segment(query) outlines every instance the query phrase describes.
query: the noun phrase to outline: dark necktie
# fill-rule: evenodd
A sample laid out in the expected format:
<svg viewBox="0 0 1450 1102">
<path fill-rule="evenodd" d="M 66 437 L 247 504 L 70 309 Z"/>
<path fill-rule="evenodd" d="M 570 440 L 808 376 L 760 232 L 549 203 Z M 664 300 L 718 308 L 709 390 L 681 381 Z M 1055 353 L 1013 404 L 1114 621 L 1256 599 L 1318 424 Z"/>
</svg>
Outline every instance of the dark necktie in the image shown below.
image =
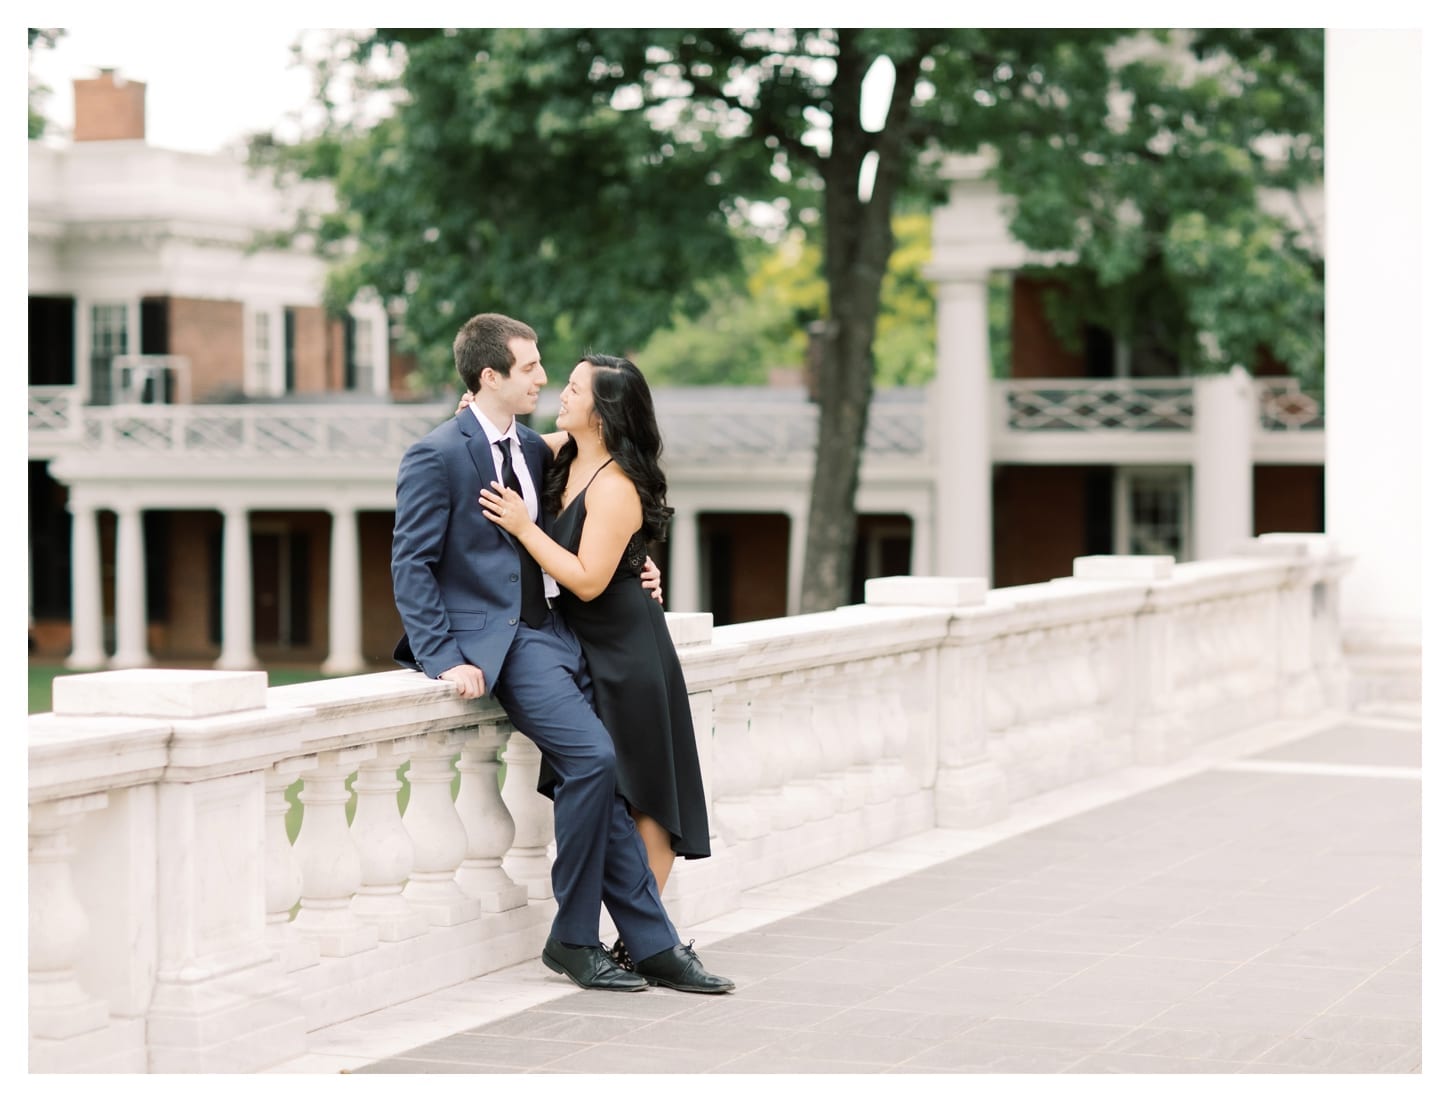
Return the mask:
<svg viewBox="0 0 1450 1102">
<path fill-rule="evenodd" d="M 522 588 L 521 619 L 532 628 L 541 628 L 547 619 L 548 607 L 545 598 L 541 570 L 536 562 L 520 542 L 517 547 Z M 523 498 L 522 488 L 513 466 L 511 440 L 506 437 L 497 443 L 501 454 L 500 482 Z"/>
</svg>

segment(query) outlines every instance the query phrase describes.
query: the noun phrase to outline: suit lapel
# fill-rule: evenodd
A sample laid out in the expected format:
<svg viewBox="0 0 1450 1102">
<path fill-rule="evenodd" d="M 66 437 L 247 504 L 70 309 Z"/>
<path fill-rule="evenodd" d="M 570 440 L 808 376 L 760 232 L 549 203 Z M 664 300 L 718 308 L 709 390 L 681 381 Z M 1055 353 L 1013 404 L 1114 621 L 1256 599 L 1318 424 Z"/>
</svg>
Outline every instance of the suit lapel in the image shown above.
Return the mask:
<svg viewBox="0 0 1450 1102">
<path fill-rule="evenodd" d="M 486 487 L 499 478 L 492 445 L 487 435 L 471 410 L 463 410 L 458 413 L 456 420 L 467 441 L 466 446 L 480 480 L 480 488 Z"/>
</svg>

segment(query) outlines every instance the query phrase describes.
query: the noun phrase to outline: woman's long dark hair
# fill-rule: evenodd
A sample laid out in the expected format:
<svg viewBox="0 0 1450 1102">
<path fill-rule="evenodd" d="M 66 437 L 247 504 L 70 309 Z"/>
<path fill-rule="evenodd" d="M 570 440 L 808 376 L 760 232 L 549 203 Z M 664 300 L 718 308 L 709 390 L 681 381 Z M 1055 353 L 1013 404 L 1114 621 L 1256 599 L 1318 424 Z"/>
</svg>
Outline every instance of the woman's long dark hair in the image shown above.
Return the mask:
<svg viewBox="0 0 1450 1102">
<path fill-rule="evenodd" d="M 639 368 L 627 359 L 588 351 L 580 359 L 593 365 L 591 382 L 595 409 L 601 419 L 603 443 L 609 454 L 637 488 L 643 510 L 643 530 L 647 541 L 665 540 L 672 508 L 665 504 L 666 480 L 659 463 L 662 444 L 650 390 Z M 543 496 L 545 509 L 554 514 L 559 513 L 570 466 L 578 451 L 572 436 L 564 444 L 546 476 Z"/>
</svg>

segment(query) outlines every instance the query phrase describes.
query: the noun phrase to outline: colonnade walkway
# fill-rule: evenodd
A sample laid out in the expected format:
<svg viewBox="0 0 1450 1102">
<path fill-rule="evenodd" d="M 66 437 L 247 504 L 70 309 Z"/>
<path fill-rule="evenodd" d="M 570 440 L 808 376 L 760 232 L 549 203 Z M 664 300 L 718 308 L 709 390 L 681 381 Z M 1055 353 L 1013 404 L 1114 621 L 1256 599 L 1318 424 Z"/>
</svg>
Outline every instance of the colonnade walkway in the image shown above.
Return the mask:
<svg viewBox="0 0 1450 1102">
<path fill-rule="evenodd" d="M 978 830 L 936 830 L 745 893 L 749 906 L 687 931 L 708 968 L 737 980 L 735 993 L 711 997 L 654 989 L 642 994 L 585 993 L 533 961 L 311 1034 L 308 1054 L 272 1069 L 277 1072 L 434 1073 L 1419 1073 L 1421 1069 L 1421 876 L 1420 725 L 1418 708 L 1385 706 L 1308 722 L 1278 723 L 1217 741 L 1169 767 L 1136 767 L 1015 804 L 1010 817 Z"/>
</svg>

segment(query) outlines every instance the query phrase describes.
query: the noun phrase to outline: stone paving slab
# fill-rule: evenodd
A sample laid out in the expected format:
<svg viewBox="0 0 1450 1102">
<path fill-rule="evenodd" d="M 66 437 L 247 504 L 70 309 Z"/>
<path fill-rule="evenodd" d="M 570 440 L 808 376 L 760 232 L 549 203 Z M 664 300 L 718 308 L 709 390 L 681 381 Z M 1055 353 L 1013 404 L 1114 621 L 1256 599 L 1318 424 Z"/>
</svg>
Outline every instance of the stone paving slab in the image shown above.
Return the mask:
<svg viewBox="0 0 1450 1102">
<path fill-rule="evenodd" d="M 579 991 L 354 1069 L 359 1073 L 716 1073 L 1407 1073 L 1421 1070 L 1419 777 L 1374 770 L 1419 764 L 1419 735 L 1358 719 L 1256 756 L 1273 762 L 1364 766 L 1363 774 L 1211 769 L 1074 815 L 766 925 L 721 938 L 701 953 L 706 965 L 737 980 L 736 993 L 713 998 L 654 989 L 639 996 Z"/>
</svg>

